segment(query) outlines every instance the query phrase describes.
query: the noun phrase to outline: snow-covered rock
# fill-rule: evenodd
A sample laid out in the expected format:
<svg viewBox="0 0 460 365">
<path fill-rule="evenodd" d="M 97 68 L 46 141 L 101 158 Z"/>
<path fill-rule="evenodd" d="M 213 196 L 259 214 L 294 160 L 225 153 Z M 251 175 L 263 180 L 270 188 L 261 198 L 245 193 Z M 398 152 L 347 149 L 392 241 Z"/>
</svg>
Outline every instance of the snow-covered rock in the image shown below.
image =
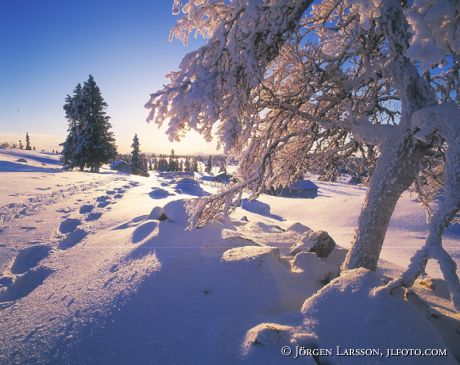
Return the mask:
<svg viewBox="0 0 460 365">
<path fill-rule="evenodd" d="M 209 195 L 209 193 L 208 193 L 202 189 L 199 183 L 193 179 L 189 178 L 183 178 L 178 181 L 177 182 L 175 186 L 175 190 L 177 193 L 190 195 L 199 197 Z"/>
<path fill-rule="evenodd" d="M 222 257 L 222 260 L 228 262 L 232 261 L 249 260 L 263 260 L 267 258 L 279 260 L 280 258 L 280 254 L 279 249 L 275 247 L 265 246 L 245 246 L 235 248 L 225 251 Z"/>
<path fill-rule="evenodd" d="M 164 211 L 162 207 L 157 206 L 155 207 L 154 207 L 150 213 L 148 218 L 150 219 L 157 220 L 163 220 L 167 219 L 164 213 Z"/>
<path fill-rule="evenodd" d="M 183 225 L 188 225 L 189 215 L 186 210 L 185 203 L 188 201 L 185 199 L 180 199 L 167 203 L 163 208 L 164 214 L 169 221 Z"/>
<path fill-rule="evenodd" d="M 156 188 L 152 188 L 152 190 L 149 194 L 150 198 L 155 199 L 162 199 L 167 197 L 170 195 L 172 195 L 166 190 L 161 188 L 155 187 Z"/>
<path fill-rule="evenodd" d="M 311 228 L 299 222 L 295 222 L 297 223 L 294 223 L 287 228 L 288 231 L 292 231 L 301 234 L 312 230 L 311 229 Z"/>
<path fill-rule="evenodd" d="M 122 160 L 118 160 L 113 162 L 110 164 L 110 169 L 115 170 L 121 172 L 130 174 L 132 171 L 130 164 L 127 162 Z"/>
<path fill-rule="evenodd" d="M 330 275 L 330 271 L 328 265 L 320 258 L 314 253 L 308 252 L 301 252 L 295 255 L 292 265 L 292 270 L 295 272 L 302 272 L 307 273 L 310 279 L 314 281 L 321 282 L 328 278 Z"/>
<path fill-rule="evenodd" d="M 291 249 L 291 254 L 295 255 L 300 252 L 312 252 L 316 253 L 320 257 L 327 257 L 331 253 L 335 246 L 335 242 L 329 234 L 325 231 L 308 231 L 300 236 L 299 240 L 296 243 Z"/>
<path fill-rule="evenodd" d="M 389 364 L 393 365 L 408 364 L 456 364 L 456 360 L 447 350 L 447 356 L 388 356 L 388 349 L 419 349 L 423 352 L 427 349 L 446 349 L 445 342 L 424 316 L 411 304 L 396 296 L 384 291 L 374 294 L 374 289 L 382 285 L 383 281 L 376 273 L 363 269 L 356 269 L 347 272 L 324 287 L 305 301 L 301 310 L 301 318 L 293 316 L 279 325 L 274 321 L 257 325 L 247 332 L 243 345 L 243 352 L 252 363 L 263 363 L 264 359 L 276 358 L 283 346 L 288 346 L 292 353 L 291 358 L 295 356 L 296 346 L 302 346 L 306 349 L 331 349 L 331 354 L 320 358 L 326 363 L 339 364 Z M 357 349 L 375 349 L 375 354 L 348 356 L 343 355 L 348 351 Z M 308 363 L 317 364 L 310 355 L 300 359 Z"/>
<path fill-rule="evenodd" d="M 16 160 L 16 162 L 25 163 L 29 162 L 24 158 L 20 158 Z"/>
</svg>

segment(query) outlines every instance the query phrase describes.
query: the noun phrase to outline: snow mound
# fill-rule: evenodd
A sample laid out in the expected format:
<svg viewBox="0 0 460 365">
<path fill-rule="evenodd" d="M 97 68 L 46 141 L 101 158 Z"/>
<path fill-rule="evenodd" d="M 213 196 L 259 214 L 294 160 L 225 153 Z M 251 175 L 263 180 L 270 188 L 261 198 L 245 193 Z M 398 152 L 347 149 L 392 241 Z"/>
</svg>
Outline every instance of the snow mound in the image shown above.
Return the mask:
<svg viewBox="0 0 460 365">
<path fill-rule="evenodd" d="M 434 364 L 456 364 L 451 355 L 438 357 L 407 357 L 395 356 L 386 358 L 387 349 L 445 349 L 446 345 L 438 333 L 421 313 L 411 304 L 394 295 L 384 292 L 374 295 L 374 289 L 384 284 L 378 274 L 362 269 L 356 269 L 344 273 L 305 301 L 301 311 L 302 319 L 300 324 L 291 323 L 291 328 L 285 322 L 280 336 L 276 337 L 273 333 L 269 336 L 270 341 L 265 340 L 268 327 L 277 328 L 271 323 L 257 326 L 248 331 L 243 346 L 244 351 L 254 363 L 266 358 L 268 349 L 260 350 L 259 342 L 265 343 L 271 350 L 272 356 L 277 356 L 282 346 L 288 345 L 295 351 L 294 346 L 304 346 L 308 348 L 333 349 L 332 355 L 319 358 L 321 363 L 360 364 Z M 337 356 L 347 349 L 378 349 L 383 355 L 369 356 Z"/>
<path fill-rule="evenodd" d="M 280 258 L 280 254 L 279 249 L 275 247 L 263 246 L 246 246 L 234 248 L 225 251 L 222 257 L 222 260 L 228 262 L 232 261 L 251 260 L 257 260 L 260 262 L 267 258 L 279 260 Z"/>
<path fill-rule="evenodd" d="M 246 198 L 245 198 L 241 200 L 241 208 L 248 211 L 252 213 L 258 214 L 266 217 L 271 218 L 278 220 L 284 220 L 280 216 L 273 214 L 270 211 L 270 205 L 269 205 L 258 200 L 250 200 Z"/>
<path fill-rule="evenodd" d="M 24 158 L 20 158 L 15 161 L 17 162 L 24 163 L 28 163 L 28 161 Z"/>
<path fill-rule="evenodd" d="M 296 222 L 288 227 L 287 230 L 290 231 L 292 231 L 301 234 L 312 230 L 311 228 L 299 222 Z"/>
<path fill-rule="evenodd" d="M 149 194 L 150 198 L 155 199 L 162 199 L 167 197 L 170 195 L 171 195 L 167 190 L 160 188 L 153 188 L 151 192 Z"/>
<path fill-rule="evenodd" d="M 186 199 L 180 199 L 168 203 L 163 207 L 163 211 L 166 217 L 169 221 L 183 225 L 187 225 L 189 218 L 189 214 L 187 213 L 185 205 L 187 201 Z"/>
<path fill-rule="evenodd" d="M 286 255 L 290 255 L 289 249 L 293 243 L 297 241 L 299 237 L 299 234 L 293 231 L 286 231 L 277 225 L 264 223 L 265 222 L 250 222 L 239 226 L 237 230 L 224 230 L 222 234 L 223 238 L 235 237 L 241 240 L 247 240 L 261 246 L 271 246 L 280 248 L 280 252 Z"/>
<path fill-rule="evenodd" d="M 148 217 L 149 219 L 158 220 L 165 220 L 166 218 L 165 214 L 164 216 L 164 211 L 162 207 L 157 206 L 153 208 Z"/>
<path fill-rule="evenodd" d="M 188 178 L 183 178 L 178 181 L 175 185 L 175 190 L 177 193 L 190 195 L 199 197 L 208 195 L 210 194 L 203 190 L 198 182 L 192 179 Z"/>
<path fill-rule="evenodd" d="M 322 282 L 326 280 L 331 274 L 329 266 L 323 261 L 314 253 L 305 252 L 301 252 L 296 255 L 293 261 L 292 266 L 292 270 L 295 272 L 308 272 L 311 279 L 315 281 Z"/>
<path fill-rule="evenodd" d="M 130 174 L 132 170 L 130 164 L 125 161 L 121 160 L 117 160 L 117 161 L 112 162 L 110 166 L 110 169 L 125 173 Z"/>
</svg>

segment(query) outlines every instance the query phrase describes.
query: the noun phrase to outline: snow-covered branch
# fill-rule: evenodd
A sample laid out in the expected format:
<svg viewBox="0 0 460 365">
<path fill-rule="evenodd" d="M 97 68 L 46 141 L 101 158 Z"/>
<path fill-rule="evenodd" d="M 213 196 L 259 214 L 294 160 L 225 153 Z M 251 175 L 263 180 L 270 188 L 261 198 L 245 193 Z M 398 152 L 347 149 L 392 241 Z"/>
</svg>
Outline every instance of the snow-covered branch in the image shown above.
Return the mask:
<svg viewBox="0 0 460 365">
<path fill-rule="evenodd" d="M 168 133 L 172 139 L 180 139 L 180 130 L 191 128 L 200 132 L 210 140 L 212 125 L 218 120 L 229 122 L 235 119 L 248 101 L 249 91 L 260 83 L 264 76 L 267 66 L 277 55 L 281 46 L 290 36 L 297 26 L 300 18 L 311 2 L 301 0 L 279 1 L 233 1 L 224 6 L 223 2 L 210 1 L 190 1 L 181 7 L 176 0 L 176 10 L 182 9 L 187 17 L 178 24 L 184 31 L 174 30 L 172 35 L 186 40 L 185 34 L 195 28 L 200 34 L 210 37 L 208 44 L 185 56 L 180 65 L 180 70 L 167 75 L 169 83 L 162 91 L 152 94 L 146 105 L 151 111 L 147 120 L 161 124 L 164 120 L 170 119 Z"/>
</svg>

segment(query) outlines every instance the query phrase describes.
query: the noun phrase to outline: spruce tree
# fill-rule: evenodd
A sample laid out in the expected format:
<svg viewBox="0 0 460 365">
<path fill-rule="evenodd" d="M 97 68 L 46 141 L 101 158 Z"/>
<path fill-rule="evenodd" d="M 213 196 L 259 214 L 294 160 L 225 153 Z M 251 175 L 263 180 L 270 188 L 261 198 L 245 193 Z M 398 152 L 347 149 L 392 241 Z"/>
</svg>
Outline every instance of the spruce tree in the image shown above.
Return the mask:
<svg viewBox="0 0 460 365">
<path fill-rule="evenodd" d="M 21 151 L 22 149 L 23 151 L 24 147 L 21 140 L 19 140 L 19 142 L 18 146 Z"/>
<path fill-rule="evenodd" d="M 32 150 L 30 143 L 30 138 L 27 131 L 26 134 L 26 144 L 25 149 L 28 150 Z"/>
<path fill-rule="evenodd" d="M 193 158 L 192 167 L 192 171 L 197 172 L 198 172 L 198 158 L 196 157 Z"/>
<path fill-rule="evenodd" d="M 106 115 L 107 104 L 104 100 L 94 79 L 91 74 L 88 79 L 82 86 L 78 84 L 74 91 L 74 96 L 67 96 L 64 108 L 69 124 L 68 135 L 66 140 L 63 145 L 63 160 L 65 165 L 70 168 L 77 166 L 82 170 L 85 167 L 89 167 L 92 172 L 98 172 L 100 167 L 103 163 L 107 163 L 116 156 L 116 151 L 115 140 L 113 134 L 110 130 L 111 126 L 109 122 L 110 117 Z"/>
<path fill-rule="evenodd" d="M 222 159 L 219 170 L 219 173 L 225 173 L 225 174 L 227 173 L 226 164 L 225 158 L 223 159 Z"/>
<path fill-rule="evenodd" d="M 192 171 L 192 168 L 189 157 L 186 157 L 184 165 L 184 170 L 187 171 Z"/>
<path fill-rule="evenodd" d="M 209 174 L 212 172 L 212 156 L 210 155 L 207 161 L 206 165 L 205 172 Z"/>
<path fill-rule="evenodd" d="M 140 145 L 139 140 L 137 134 L 135 134 L 132 145 L 131 162 L 132 173 L 137 175 L 148 176 L 146 160 L 140 152 Z"/>
<path fill-rule="evenodd" d="M 63 146 L 62 153 L 62 159 L 64 166 L 71 169 L 77 166 L 75 147 L 78 141 L 83 125 L 82 119 L 83 119 L 82 107 L 83 105 L 81 101 L 82 95 L 82 88 L 80 83 L 78 83 L 75 88 L 72 96 L 68 95 L 65 100 L 66 102 L 63 107 L 68 123 L 68 133 L 65 142 L 61 144 Z M 84 164 L 79 166 L 82 171 L 84 167 Z"/>
</svg>

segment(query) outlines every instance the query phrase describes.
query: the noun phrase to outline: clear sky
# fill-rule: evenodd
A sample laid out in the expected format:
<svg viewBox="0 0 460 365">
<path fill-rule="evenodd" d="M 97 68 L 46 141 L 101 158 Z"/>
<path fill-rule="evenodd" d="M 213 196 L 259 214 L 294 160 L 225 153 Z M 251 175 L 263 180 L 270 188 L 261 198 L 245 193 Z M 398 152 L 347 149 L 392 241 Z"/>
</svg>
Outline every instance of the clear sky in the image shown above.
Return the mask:
<svg viewBox="0 0 460 365">
<path fill-rule="evenodd" d="M 28 131 L 34 144 L 39 148 L 55 148 L 65 137 L 67 124 L 62 107 L 66 95 L 71 93 L 76 84 L 85 81 L 92 73 L 108 105 L 108 111 L 120 152 L 129 151 L 134 133 L 138 133 L 143 152 L 169 152 L 173 146 L 177 153 L 215 152 L 215 144 L 208 144 L 197 135 L 193 133 L 180 143 L 171 144 L 162 130 L 146 122 L 147 111 L 143 106 L 151 93 L 159 89 L 165 82 L 164 74 L 177 68 L 182 57 L 189 51 L 197 47 L 202 40 L 192 41 L 187 47 L 177 40 L 170 42 L 168 34 L 176 19 L 171 13 L 172 0 L 0 0 L 0 141 L 14 141 Z"/>
</svg>

